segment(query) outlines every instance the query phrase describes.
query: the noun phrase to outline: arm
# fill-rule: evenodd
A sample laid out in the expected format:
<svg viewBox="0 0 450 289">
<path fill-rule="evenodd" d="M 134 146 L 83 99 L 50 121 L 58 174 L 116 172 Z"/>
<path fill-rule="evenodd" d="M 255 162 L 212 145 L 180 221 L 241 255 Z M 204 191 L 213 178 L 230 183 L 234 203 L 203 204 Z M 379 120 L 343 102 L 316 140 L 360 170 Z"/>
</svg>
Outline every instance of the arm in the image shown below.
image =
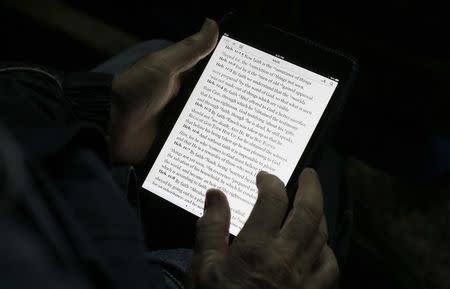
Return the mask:
<svg viewBox="0 0 450 289">
<path fill-rule="evenodd" d="M 62 73 L 34 66 L 6 66 L 0 69 L 0 107 L 1 121 L 14 133 L 20 144 L 28 147 L 24 150 L 36 156 L 49 155 L 65 145 L 81 128 L 89 130 L 88 134 L 107 135 L 109 152 L 107 152 L 99 146 L 97 151 L 105 156 L 109 155 L 112 162 L 123 164 L 136 163 L 143 160 L 153 141 L 153 137 L 150 133 L 157 125 L 158 115 L 179 89 L 181 74 L 192 68 L 196 63 L 210 53 L 216 43 L 218 35 L 218 26 L 213 20 L 207 20 L 199 32 L 167 48 L 144 57 L 124 72 L 114 76 L 100 73 Z"/>
<path fill-rule="evenodd" d="M 321 188 L 316 174 L 310 170 L 303 172 L 299 180 L 299 189 L 292 209 L 288 209 L 288 202 L 284 185 L 277 177 L 264 173 L 258 174 L 256 182 L 259 194 L 254 208 L 245 226 L 232 245 L 228 245 L 228 230 L 230 219 L 230 211 L 225 195 L 217 190 L 210 190 L 206 195 L 205 213 L 198 223 L 197 243 L 187 288 L 243 288 L 306 288 L 310 289 L 327 288 L 334 280 L 337 274 L 337 266 L 333 251 L 326 245 L 327 235 Z M 111 83 L 112 97 L 107 101 L 101 97 L 94 101 L 83 91 L 76 85 L 72 86 L 75 94 L 64 93 L 65 83 L 51 80 L 46 76 L 38 80 L 17 75 L 0 79 L 0 111 L 7 126 L 18 128 L 14 132 L 25 131 L 20 135 L 22 142 L 32 146 L 42 146 L 39 152 L 45 152 L 47 146 L 55 146 L 55 142 L 42 137 L 42 132 L 55 130 L 70 136 L 70 128 L 82 126 L 93 127 L 103 127 L 104 132 L 109 134 L 109 147 L 113 161 L 123 163 L 137 162 L 143 159 L 153 140 L 147 132 L 154 125 L 162 109 L 178 91 L 181 74 L 192 67 L 212 50 L 218 38 L 218 28 L 214 21 L 207 21 L 200 32 L 172 46 L 143 58 L 125 72 L 114 76 Z M 18 98 L 7 97 L 12 92 L 17 92 Z M 56 144 L 65 138 L 55 136 Z M 110 122 L 104 120 L 110 116 Z"/>
<path fill-rule="evenodd" d="M 10 130 L 29 157 L 40 157 L 56 151 L 66 143 L 82 128 L 101 136 L 109 122 L 111 96 L 111 75 L 95 73 L 78 73 L 66 74 L 36 66 L 12 65 L 2 65 L 0 69 L 0 120 Z"/>
</svg>

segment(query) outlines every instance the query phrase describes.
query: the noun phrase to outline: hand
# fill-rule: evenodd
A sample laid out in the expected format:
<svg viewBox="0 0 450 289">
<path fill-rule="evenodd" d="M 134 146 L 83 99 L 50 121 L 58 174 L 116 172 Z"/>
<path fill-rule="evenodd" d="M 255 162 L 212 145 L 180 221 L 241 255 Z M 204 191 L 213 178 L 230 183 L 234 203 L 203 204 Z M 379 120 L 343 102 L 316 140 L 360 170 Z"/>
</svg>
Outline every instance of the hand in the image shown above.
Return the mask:
<svg viewBox="0 0 450 289">
<path fill-rule="evenodd" d="M 256 179 L 259 195 L 249 219 L 230 247 L 228 243 L 228 233 L 230 221 L 230 209 L 225 195 L 220 190 L 209 190 L 206 195 L 205 213 L 198 223 L 195 251 L 187 282 L 187 289 L 222 289 L 298 288 L 313 289 L 328 288 L 337 279 L 338 267 L 333 251 L 327 246 L 327 228 L 323 210 L 323 203 L 320 183 L 314 169 L 305 169 L 299 177 L 299 186 L 293 206 L 284 222 L 288 206 L 288 201 L 284 185 L 277 177 L 261 171 Z"/>
<path fill-rule="evenodd" d="M 153 131 L 157 128 L 158 115 L 171 99 L 178 92 L 180 85 L 180 75 L 193 67 L 199 61 L 210 53 L 216 44 L 218 36 L 218 26 L 213 20 L 207 19 L 199 32 L 167 48 L 151 54 L 142 58 L 124 72 L 116 75 L 112 82 L 113 97 L 111 109 L 110 141 L 110 150 L 113 161 L 117 163 L 136 163 L 143 160 L 153 141 L 154 135 Z"/>
</svg>

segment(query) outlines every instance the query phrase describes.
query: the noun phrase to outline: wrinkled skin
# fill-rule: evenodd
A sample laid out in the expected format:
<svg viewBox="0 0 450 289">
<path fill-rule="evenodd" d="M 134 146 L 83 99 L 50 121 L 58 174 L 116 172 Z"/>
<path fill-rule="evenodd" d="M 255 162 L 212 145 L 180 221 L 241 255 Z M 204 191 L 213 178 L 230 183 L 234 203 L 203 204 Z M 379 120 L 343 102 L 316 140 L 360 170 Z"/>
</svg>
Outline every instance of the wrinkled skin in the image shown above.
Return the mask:
<svg viewBox="0 0 450 289">
<path fill-rule="evenodd" d="M 167 104 L 178 92 L 183 74 L 192 68 L 212 51 L 216 44 L 218 36 L 218 26 L 214 21 L 207 19 L 199 32 L 185 39 L 166 48 L 143 57 L 125 71 L 116 75 L 113 80 L 112 87 L 113 97 L 111 107 L 110 139 L 109 141 L 112 161 L 119 164 L 132 164 L 142 161 L 150 148 L 158 128 L 158 119 L 162 110 Z"/>
<path fill-rule="evenodd" d="M 327 244 L 327 231 L 323 208 L 322 192 L 317 175 L 312 169 L 306 169 L 299 178 L 299 186 L 293 207 L 288 213 L 288 201 L 284 185 L 277 177 L 261 171 L 256 178 L 259 196 L 253 210 L 244 227 L 230 247 L 228 243 L 228 232 L 230 220 L 230 211 L 226 197 L 220 190 L 209 190 L 206 196 L 205 213 L 198 223 L 195 253 L 187 280 L 187 289 L 226 289 L 295 288 L 316 289 L 329 288 L 338 275 L 338 268 L 334 254 Z M 159 115 L 168 102 L 176 95 L 179 89 L 181 76 L 211 52 L 217 43 L 218 35 L 218 26 L 213 20 L 206 20 L 202 28 L 198 33 L 162 50 L 148 55 L 139 60 L 126 71 L 115 76 L 112 85 L 113 97 L 111 107 L 111 120 L 109 138 L 111 157 L 115 163 L 130 164 L 142 161 L 150 148 L 157 132 Z M 288 217 L 282 222 L 287 213 Z"/>
<path fill-rule="evenodd" d="M 284 222 L 283 220 L 288 208 L 288 200 L 284 184 L 276 177 L 264 172 L 258 173 L 256 181 L 259 195 L 253 210 L 244 227 L 230 247 L 228 243 L 228 231 L 230 223 L 230 211 L 225 194 L 218 190 L 211 190 L 207 192 L 204 215 L 198 223 L 195 253 L 187 284 L 189 289 L 216 289 L 235 288 L 244 289 L 271 288 L 297 288 L 314 289 L 329 288 L 337 278 L 338 268 L 335 256 L 327 244 L 328 233 L 323 210 L 323 201 L 321 187 L 315 171 L 311 169 L 305 169 L 299 178 L 299 186 L 293 206 Z"/>
</svg>

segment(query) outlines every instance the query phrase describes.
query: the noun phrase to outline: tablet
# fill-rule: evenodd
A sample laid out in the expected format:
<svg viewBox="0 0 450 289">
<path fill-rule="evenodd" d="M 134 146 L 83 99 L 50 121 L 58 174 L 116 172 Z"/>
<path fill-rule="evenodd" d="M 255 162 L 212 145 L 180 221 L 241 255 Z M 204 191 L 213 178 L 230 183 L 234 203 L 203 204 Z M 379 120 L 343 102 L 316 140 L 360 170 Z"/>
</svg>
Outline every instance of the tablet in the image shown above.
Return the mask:
<svg viewBox="0 0 450 289">
<path fill-rule="evenodd" d="M 179 109 L 166 131 L 152 150 L 148 174 L 142 186 L 147 190 L 197 216 L 202 216 L 206 190 L 213 188 L 221 189 L 226 195 L 231 209 L 230 234 L 237 235 L 244 225 L 257 198 L 255 179 L 257 173 L 262 170 L 278 176 L 287 186 L 288 191 L 295 191 L 298 175 L 303 167 L 309 166 L 317 153 L 324 136 L 336 119 L 344 103 L 357 69 L 356 61 L 351 57 L 280 30 L 270 25 L 250 23 L 240 16 L 229 15 L 220 23 L 220 35 L 216 48 L 199 68 L 200 72 L 180 104 L 176 104 Z"/>
</svg>

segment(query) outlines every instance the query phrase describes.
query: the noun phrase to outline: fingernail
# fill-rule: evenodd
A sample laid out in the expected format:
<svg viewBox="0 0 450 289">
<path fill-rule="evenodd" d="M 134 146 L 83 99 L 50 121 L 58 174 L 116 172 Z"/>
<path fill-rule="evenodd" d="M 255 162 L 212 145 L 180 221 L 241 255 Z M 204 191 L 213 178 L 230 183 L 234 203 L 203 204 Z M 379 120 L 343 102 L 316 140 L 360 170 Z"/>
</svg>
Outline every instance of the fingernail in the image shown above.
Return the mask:
<svg viewBox="0 0 450 289">
<path fill-rule="evenodd" d="M 299 176 L 299 182 L 301 182 L 309 178 L 315 173 L 314 169 L 307 167 L 305 168 L 304 168 Z"/>
<path fill-rule="evenodd" d="M 307 172 L 310 176 L 314 176 L 318 174 L 316 172 L 315 169 L 311 168 L 309 168 L 308 166 L 307 171 Z"/>
<path fill-rule="evenodd" d="M 310 168 L 311 167 L 307 167 L 304 169 L 305 173 L 306 173 L 310 175 L 314 173 L 314 169 Z"/>
<path fill-rule="evenodd" d="M 260 177 L 270 174 L 266 171 L 262 170 L 258 172 L 257 177 L 260 176 Z"/>
<path fill-rule="evenodd" d="M 210 24 L 211 26 L 212 20 L 209 18 L 205 18 L 205 19 L 201 28 L 201 30 L 202 30 L 206 29 Z"/>
<path fill-rule="evenodd" d="M 258 184 L 261 180 L 261 178 L 269 174 L 269 173 L 263 170 L 261 170 L 261 172 L 260 170 L 256 176 L 256 183 Z"/>
</svg>

